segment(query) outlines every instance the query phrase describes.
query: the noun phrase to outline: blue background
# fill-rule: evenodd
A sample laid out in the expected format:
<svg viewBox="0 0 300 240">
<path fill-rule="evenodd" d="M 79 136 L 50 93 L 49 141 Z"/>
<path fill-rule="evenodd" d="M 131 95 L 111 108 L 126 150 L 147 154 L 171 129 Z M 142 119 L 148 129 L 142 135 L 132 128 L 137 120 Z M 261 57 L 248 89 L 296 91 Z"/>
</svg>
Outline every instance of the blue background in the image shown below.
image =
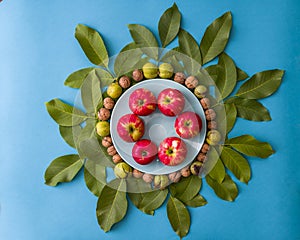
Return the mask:
<svg viewBox="0 0 300 240">
<path fill-rule="evenodd" d="M 132 40 L 125 24 L 132 23 L 141 23 L 157 33 L 157 25 L 160 15 L 174 3 L 169 0 L 118 1 L 90 0 L 58 0 L 46 1 L 4 0 L 0 5 L 0 112 L 1 118 L 0 137 L 0 202 L 1 206 L 0 225 L 0 240 L 63 239 L 178 239 L 168 222 L 165 205 L 157 211 L 154 217 L 142 214 L 130 203 L 127 215 L 123 221 L 113 227 L 112 231 L 105 234 L 98 226 L 95 215 L 96 199 L 85 186 L 82 172 L 72 183 L 62 184 L 55 188 L 44 185 L 43 174 L 49 163 L 58 156 L 74 152 L 60 137 L 57 125 L 49 117 L 43 103 L 57 97 L 73 103 L 77 90 L 64 87 L 63 82 L 72 71 L 92 65 L 88 62 L 74 36 L 75 26 L 79 23 L 84 23 L 100 31 L 107 45 L 111 56 Z M 189 235 L 185 239 L 300 239 L 300 222 L 299 125 L 300 29 L 300 4 L 298 0 L 250 0 L 234 1 L 204 0 L 196 1 L 180 0 L 176 2 L 183 15 L 182 27 L 192 33 L 198 41 L 206 28 L 213 20 L 228 10 L 232 11 L 234 24 L 229 45 L 225 51 L 236 61 L 237 65 L 251 75 L 259 71 L 276 68 L 285 69 L 286 73 L 281 88 L 271 97 L 261 101 L 270 110 L 273 121 L 262 123 L 239 120 L 231 135 L 250 134 L 261 140 L 270 142 L 277 152 L 267 160 L 250 158 L 253 174 L 252 179 L 248 185 L 238 183 L 240 194 L 234 203 L 225 202 L 216 197 L 211 189 L 205 184 L 201 192 L 209 202 L 208 206 L 190 210 L 192 223 Z"/>
</svg>

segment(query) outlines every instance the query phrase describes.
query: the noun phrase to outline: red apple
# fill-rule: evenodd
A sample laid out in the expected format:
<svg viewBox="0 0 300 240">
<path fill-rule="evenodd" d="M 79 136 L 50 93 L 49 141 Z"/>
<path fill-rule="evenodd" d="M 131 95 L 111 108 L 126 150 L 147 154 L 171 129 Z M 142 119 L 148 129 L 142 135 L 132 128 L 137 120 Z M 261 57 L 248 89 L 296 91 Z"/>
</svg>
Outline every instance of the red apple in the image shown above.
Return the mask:
<svg viewBox="0 0 300 240">
<path fill-rule="evenodd" d="M 159 146 L 158 153 L 158 157 L 161 162 L 166 165 L 170 166 L 174 166 L 179 164 L 183 162 L 184 161 L 187 154 L 187 149 L 186 145 L 183 140 L 177 137 L 168 137 L 161 142 Z"/>
<path fill-rule="evenodd" d="M 142 165 L 145 165 L 151 163 L 156 157 L 158 152 L 157 147 L 151 140 L 147 139 L 140 139 L 142 140 L 138 140 L 134 145 L 132 149 L 132 156 L 134 160 L 138 163 Z"/>
<path fill-rule="evenodd" d="M 136 115 L 134 114 L 126 114 L 120 118 L 117 124 L 117 131 L 119 135 L 124 141 L 129 142 L 135 142 L 141 138 L 144 134 L 145 129 L 143 120 Z"/>
<path fill-rule="evenodd" d="M 184 96 L 179 90 L 170 88 L 167 88 L 160 92 L 159 96 L 158 97 L 158 107 L 159 109 L 164 115 L 169 116 L 175 116 L 181 113 L 184 108 L 185 104 L 185 100 Z"/>
<path fill-rule="evenodd" d="M 182 113 L 176 118 L 174 126 L 177 134 L 181 137 L 187 139 L 192 138 L 199 134 L 199 131 L 200 133 L 202 127 L 202 123 L 201 119 L 198 114 L 195 113 L 190 111 L 188 111 L 183 113 Z"/>
<path fill-rule="evenodd" d="M 129 98 L 129 106 L 132 112 L 136 114 L 141 116 L 145 116 L 149 115 L 156 110 L 156 98 L 152 92 L 147 89 L 143 88 L 139 88 L 132 92 Z"/>
</svg>

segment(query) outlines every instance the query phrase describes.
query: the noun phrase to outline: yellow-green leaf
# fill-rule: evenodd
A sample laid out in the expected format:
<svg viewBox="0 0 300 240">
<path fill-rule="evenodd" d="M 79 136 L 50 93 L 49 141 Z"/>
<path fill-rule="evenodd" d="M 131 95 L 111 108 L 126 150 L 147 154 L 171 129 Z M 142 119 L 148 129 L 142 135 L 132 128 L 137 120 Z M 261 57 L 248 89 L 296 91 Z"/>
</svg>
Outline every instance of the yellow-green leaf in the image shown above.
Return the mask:
<svg viewBox="0 0 300 240">
<path fill-rule="evenodd" d="M 91 192 L 95 195 L 99 197 L 102 190 L 106 184 L 106 170 L 104 166 L 98 164 L 97 162 L 87 159 L 84 165 L 84 177 L 86 185 Z"/>
<path fill-rule="evenodd" d="M 94 68 L 85 68 L 74 72 L 68 76 L 64 83 L 65 86 L 68 86 L 74 88 L 80 88 L 84 80 L 87 76 Z"/>
<path fill-rule="evenodd" d="M 220 118 L 221 117 L 217 118 L 218 128 L 218 129 L 222 129 L 226 130 L 226 133 L 229 133 L 232 129 L 236 121 L 237 115 L 237 110 L 234 104 L 232 103 L 226 103 L 222 106 L 224 106 L 225 112 L 226 113 L 224 117 Z"/>
<path fill-rule="evenodd" d="M 207 66 L 205 69 L 214 82 L 216 82 L 218 77 L 219 69 L 220 67 L 221 69 L 221 66 L 217 64 L 215 64 L 213 65 Z"/>
<path fill-rule="evenodd" d="M 222 183 L 225 177 L 226 171 L 225 173 L 225 168 L 221 160 L 219 158 L 218 160 L 213 168 L 209 173 L 209 176 L 215 180 L 220 183 Z"/>
<path fill-rule="evenodd" d="M 134 70 L 135 66 L 140 60 L 143 53 L 140 49 L 136 48 L 136 49 L 120 52 L 117 56 L 114 63 L 114 71 L 117 77 L 119 77 L 129 72 Z"/>
<path fill-rule="evenodd" d="M 221 154 L 221 158 L 226 167 L 234 174 L 236 178 L 240 180 L 241 182 L 248 183 L 250 179 L 251 175 L 251 170 L 248 161 L 240 154 L 228 147 L 224 146 Z"/>
<path fill-rule="evenodd" d="M 50 186 L 56 186 L 58 183 L 63 182 L 68 182 L 72 181 L 77 174 L 79 172 L 83 165 L 83 160 L 76 154 L 70 154 L 72 155 L 67 155 L 59 157 L 52 161 L 51 163 L 46 170 L 44 178 L 45 178 L 45 184 L 49 185 Z"/>
<path fill-rule="evenodd" d="M 116 223 L 120 221 L 125 217 L 127 210 L 128 203 L 126 197 L 126 181 L 123 179 L 115 179 L 103 188 L 100 195 L 98 200 L 96 213 L 99 225 L 105 232 L 110 231 L 111 227 Z"/>
<path fill-rule="evenodd" d="M 274 70 L 270 70 L 257 73 L 254 75 L 247 81 L 242 85 L 236 94 L 236 96 L 243 98 L 252 99 L 259 99 L 264 98 L 271 95 L 279 88 L 284 72 L 285 71 L 276 69 Z"/>
<path fill-rule="evenodd" d="M 232 25 L 232 17 L 230 12 L 227 12 L 218 18 L 211 24 L 208 26 L 201 41 L 200 46 L 202 57 L 203 64 L 207 63 L 208 62 L 216 57 L 221 53 L 223 52 L 225 48 L 229 38 L 230 32 Z"/>
<path fill-rule="evenodd" d="M 87 119 L 87 116 L 80 110 L 75 107 L 70 106 L 72 105 L 67 104 L 56 98 L 46 103 L 46 107 L 49 114 L 54 120 L 58 124 L 62 126 L 73 126 L 78 125 Z"/>
<path fill-rule="evenodd" d="M 129 24 L 128 27 L 130 31 L 130 33 L 134 41 L 138 46 L 146 55 L 155 60 L 158 60 L 158 44 L 156 39 L 152 32 L 147 28 L 141 25 L 135 24 Z"/>
<path fill-rule="evenodd" d="M 236 66 L 237 74 L 237 81 L 241 81 L 247 79 L 249 77 L 247 73 L 241 69 L 237 67 Z"/>
<path fill-rule="evenodd" d="M 81 154 L 90 160 L 96 161 L 99 165 L 111 167 L 115 166 L 114 165 L 110 159 L 109 159 L 104 151 L 104 150 L 100 145 L 96 137 L 92 137 L 81 141 L 79 144 L 79 147 Z"/>
<path fill-rule="evenodd" d="M 100 83 L 102 89 L 109 85 L 110 84 L 114 81 L 114 77 L 107 71 L 101 68 L 95 68 L 95 72 L 97 76 L 100 81 L 101 85 Z"/>
<path fill-rule="evenodd" d="M 167 204 L 167 213 L 169 221 L 173 229 L 180 238 L 182 238 L 188 234 L 190 226 L 190 217 L 189 213 L 187 209 L 181 201 L 176 198 L 170 196 L 169 200 Z"/>
<path fill-rule="evenodd" d="M 163 190 L 158 190 L 146 192 L 134 193 L 128 193 L 129 196 L 131 200 L 138 209 L 147 214 L 152 215 L 153 215 L 155 210 L 159 208 L 164 202 L 167 197 L 168 193 L 168 192 L 167 188 Z"/>
<path fill-rule="evenodd" d="M 175 2 L 172 7 L 167 9 L 160 18 L 158 26 L 159 34 L 162 45 L 163 48 L 167 46 L 177 35 L 180 27 L 181 15 Z"/>
<path fill-rule="evenodd" d="M 243 136 L 236 137 L 229 139 L 225 142 L 225 144 L 230 146 L 237 150 L 238 151 L 246 155 L 251 156 L 263 158 L 267 158 L 275 152 L 272 148 L 270 144 L 266 142 L 263 142 L 259 141 L 252 136 L 248 135 L 241 135 Z"/>
<path fill-rule="evenodd" d="M 192 35 L 186 31 L 182 29 L 181 28 L 178 35 L 178 39 L 180 52 L 188 56 L 194 60 L 195 61 L 199 63 L 199 69 L 200 67 L 201 61 L 202 63 L 200 49 L 196 41 Z"/>
<path fill-rule="evenodd" d="M 199 194 L 197 195 L 193 198 L 192 199 L 185 202 L 184 203 L 185 205 L 190 207 L 194 207 L 194 208 L 203 206 L 207 204 L 207 202 L 204 197 Z"/>
<path fill-rule="evenodd" d="M 236 84 L 237 76 L 236 67 L 233 61 L 230 56 L 229 56 L 224 52 L 219 56 L 219 60 L 218 65 L 222 67 L 218 69 L 218 76 L 216 80 L 216 85 L 219 91 L 220 96 L 218 96 L 218 99 L 223 99 L 230 95 L 234 88 Z"/>
<path fill-rule="evenodd" d="M 237 116 L 248 120 L 255 121 L 270 121 L 271 117 L 269 111 L 260 103 L 254 99 L 246 99 L 235 97 L 233 98 L 227 99 L 225 103 L 233 103 L 235 106 L 237 110 Z"/>
<path fill-rule="evenodd" d="M 78 24 L 75 31 L 75 36 L 82 48 L 88 58 L 93 64 L 97 65 L 101 65 L 107 68 L 109 60 L 107 51 L 104 43 L 99 33 L 94 29 L 86 26 L 82 24 Z"/>
<path fill-rule="evenodd" d="M 206 181 L 210 187 L 214 190 L 215 194 L 220 198 L 227 201 L 234 201 L 238 194 L 238 189 L 236 185 L 232 180 L 229 175 L 226 174 L 226 175 L 222 183 L 220 183 L 212 178 L 208 175 L 206 177 Z"/>
<path fill-rule="evenodd" d="M 172 196 L 177 198 L 185 203 L 186 202 L 194 198 L 199 192 L 201 188 L 202 183 L 202 179 L 198 176 L 190 175 L 192 176 L 190 176 L 186 178 L 181 178 L 181 180 L 177 183 L 172 183 L 174 184 L 170 185 L 170 189 Z"/>
<path fill-rule="evenodd" d="M 82 102 L 87 112 L 88 113 L 92 113 L 95 115 L 98 109 L 99 102 L 100 103 L 102 103 L 102 95 L 101 91 L 100 80 L 95 72 L 95 70 L 92 70 L 88 75 L 84 81 L 81 87 L 81 96 Z"/>
<path fill-rule="evenodd" d="M 62 126 L 59 126 L 59 130 L 62 137 L 68 145 L 74 148 L 76 148 L 76 143 L 79 135 L 81 131 L 81 126 L 79 125 L 75 126 L 69 127 Z"/>
</svg>

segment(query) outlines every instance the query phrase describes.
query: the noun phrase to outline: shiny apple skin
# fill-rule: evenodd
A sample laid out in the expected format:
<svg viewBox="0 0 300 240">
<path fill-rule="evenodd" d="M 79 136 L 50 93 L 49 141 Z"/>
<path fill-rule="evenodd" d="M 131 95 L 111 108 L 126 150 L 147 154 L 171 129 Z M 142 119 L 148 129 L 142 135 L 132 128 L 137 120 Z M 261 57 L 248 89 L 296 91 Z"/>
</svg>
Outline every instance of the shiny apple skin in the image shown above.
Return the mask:
<svg viewBox="0 0 300 240">
<path fill-rule="evenodd" d="M 164 115 L 172 117 L 176 116 L 182 112 L 184 108 L 185 104 L 185 100 L 184 96 L 179 90 L 171 88 L 167 88 L 160 92 L 158 96 L 158 107 L 159 109 Z"/>
<path fill-rule="evenodd" d="M 161 142 L 159 146 L 158 153 L 158 157 L 160 161 L 164 164 L 168 166 L 174 166 L 180 164 L 184 161 L 187 154 L 187 149 L 186 145 L 183 140 L 177 137 L 168 137 Z"/>
<path fill-rule="evenodd" d="M 151 140 L 147 139 L 140 139 L 142 140 L 138 140 L 134 145 L 132 149 L 132 156 L 135 161 L 139 164 L 144 165 L 151 163 L 154 159 L 156 159 L 158 153 L 158 149 L 156 145 Z"/>
<path fill-rule="evenodd" d="M 185 139 L 189 139 L 194 137 L 198 135 L 200 132 L 202 128 L 202 123 L 201 119 L 198 114 L 195 113 L 190 111 L 189 111 L 181 113 L 177 118 L 176 118 L 174 126 L 177 134 L 181 137 Z"/>
<path fill-rule="evenodd" d="M 141 116 L 145 116 L 149 115 L 155 111 L 157 105 L 157 101 L 156 98 L 153 93 L 149 90 L 145 88 L 139 88 L 132 92 L 129 98 L 129 107 L 133 113 Z"/>
<path fill-rule="evenodd" d="M 145 130 L 145 128 L 143 120 L 136 115 L 134 114 L 126 114 L 120 118 L 117 124 L 117 131 L 121 139 L 122 139 L 126 142 L 135 142 L 142 138 L 144 134 Z"/>
</svg>

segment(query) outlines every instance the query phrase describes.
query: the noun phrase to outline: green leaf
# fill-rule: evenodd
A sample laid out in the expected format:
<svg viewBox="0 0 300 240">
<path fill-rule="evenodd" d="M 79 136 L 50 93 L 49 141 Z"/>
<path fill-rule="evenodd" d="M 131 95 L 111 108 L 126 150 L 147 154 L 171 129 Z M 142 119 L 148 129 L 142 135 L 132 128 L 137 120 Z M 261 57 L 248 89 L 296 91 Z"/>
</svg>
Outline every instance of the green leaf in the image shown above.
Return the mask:
<svg viewBox="0 0 300 240">
<path fill-rule="evenodd" d="M 45 178 L 45 184 L 49 185 L 50 186 L 56 186 L 58 183 L 63 182 L 68 182 L 72 181 L 77 174 L 79 172 L 83 165 L 83 161 L 79 156 L 75 154 L 70 154 L 72 155 L 67 155 L 59 157 L 52 161 L 51 163 L 46 170 L 44 178 Z"/>
<path fill-rule="evenodd" d="M 155 210 L 159 208 L 162 205 L 166 198 L 168 194 L 168 190 L 167 189 L 161 190 L 157 190 L 153 191 L 150 184 L 146 183 L 141 179 L 130 179 L 130 181 L 128 181 L 128 195 L 130 199 L 137 208 L 141 211 L 147 214 L 152 215 L 153 215 Z"/>
<path fill-rule="evenodd" d="M 85 68 L 74 72 L 68 76 L 64 83 L 65 86 L 68 86 L 72 88 L 80 88 L 84 80 L 87 76 L 94 68 Z"/>
<path fill-rule="evenodd" d="M 237 81 L 241 81 L 247 79 L 249 77 L 248 74 L 241 69 L 237 67 L 236 66 L 237 72 Z"/>
<path fill-rule="evenodd" d="M 182 29 L 181 28 L 178 35 L 178 39 L 180 52 L 190 57 L 194 60 L 198 62 L 200 68 L 201 61 L 202 63 L 200 49 L 196 41 L 191 34 L 186 31 Z"/>
<path fill-rule="evenodd" d="M 152 191 L 152 189 L 151 184 L 147 183 L 142 179 L 131 177 L 127 182 L 127 188 L 128 188 L 127 192 L 130 199 L 135 206 L 140 210 L 144 212 L 147 214 L 153 215 L 154 214 L 154 210 L 149 210 L 149 212 L 147 208 L 146 213 L 143 208 L 145 207 L 140 205 L 142 200 L 146 197 L 145 195 L 150 192 Z"/>
<path fill-rule="evenodd" d="M 180 238 L 182 238 L 188 234 L 190 226 L 190 217 L 189 213 L 187 209 L 181 201 L 171 196 L 170 196 L 169 200 L 167 204 L 167 213 L 169 221 L 173 229 Z"/>
<path fill-rule="evenodd" d="M 114 81 L 114 77 L 107 71 L 101 68 L 97 68 L 96 67 L 95 72 L 97 76 L 99 80 L 100 78 L 100 80 L 101 85 L 100 83 L 102 89 L 109 85 Z"/>
<path fill-rule="evenodd" d="M 120 52 L 117 56 L 115 60 L 114 67 L 114 71 L 117 77 L 119 77 L 133 70 L 134 70 L 135 65 L 139 62 L 143 53 L 142 52 L 140 49 L 132 49 L 134 50 L 123 51 L 125 52 Z"/>
<path fill-rule="evenodd" d="M 99 197 L 102 190 L 106 184 L 106 170 L 104 166 L 98 164 L 97 162 L 89 160 L 86 160 L 84 167 L 84 177 L 86 185 L 91 192 L 95 195 Z"/>
<path fill-rule="evenodd" d="M 81 87 L 81 96 L 82 102 L 87 112 L 88 113 L 92 113 L 95 115 L 98 109 L 98 105 L 102 102 L 102 95 L 101 91 L 100 80 L 94 70 L 88 74 L 88 75 Z"/>
<path fill-rule="evenodd" d="M 158 45 L 157 41 L 155 37 L 151 31 L 145 27 L 137 24 L 129 24 L 128 27 L 130 31 L 130 33 L 134 41 L 143 52 L 148 56 L 154 59 L 154 60 L 158 60 Z"/>
<path fill-rule="evenodd" d="M 82 48 L 88 58 L 93 64 L 97 65 L 101 65 L 107 68 L 109 60 L 107 51 L 104 43 L 99 33 L 95 30 L 82 24 L 78 24 L 75 31 L 75 36 Z"/>
<path fill-rule="evenodd" d="M 90 120 L 92 121 L 87 121 L 86 125 L 83 127 L 77 139 L 76 146 L 78 147 L 82 141 L 83 141 L 90 138 L 96 138 L 96 130 L 95 128 L 96 120 Z"/>
<path fill-rule="evenodd" d="M 232 129 L 236 121 L 237 115 L 237 110 L 234 104 L 232 103 L 225 103 L 224 106 L 226 115 L 225 118 L 227 119 L 222 118 L 218 118 L 217 121 L 219 127 L 217 128 L 221 129 L 225 129 L 227 134 L 228 133 L 232 130 Z"/>
<path fill-rule="evenodd" d="M 226 174 L 224 165 L 223 164 L 221 160 L 219 158 L 218 160 L 213 168 L 209 173 L 209 176 L 213 179 L 220 183 L 222 183 L 224 179 Z"/>
<path fill-rule="evenodd" d="M 252 136 L 248 135 L 243 135 L 241 136 L 229 139 L 225 142 L 227 146 L 228 145 L 232 147 L 238 151 L 246 155 L 251 156 L 263 158 L 267 158 L 275 152 L 272 148 L 270 144 L 266 142 L 263 142 L 259 141 Z"/>
<path fill-rule="evenodd" d="M 236 96 L 243 98 L 252 99 L 259 99 L 264 98 L 271 95 L 279 88 L 284 72 L 285 71 L 281 70 L 275 69 L 277 70 L 270 70 L 257 73 L 251 77 L 251 78 L 242 85 L 236 94 Z"/>
<path fill-rule="evenodd" d="M 222 53 L 219 57 L 219 61 L 218 64 L 222 67 L 222 71 L 221 72 L 219 67 L 218 72 L 218 76 L 216 81 L 216 85 L 218 88 L 220 94 L 220 98 L 223 99 L 230 95 L 232 92 L 236 84 L 237 76 L 236 71 L 236 67 L 233 61 L 226 53 Z"/>
<path fill-rule="evenodd" d="M 221 183 L 220 183 L 212 178 L 208 175 L 206 177 L 206 181 L 210 187 L 214 190 L 215 194 L 220 198 L 227 201 L 234 201 L 235 199 L 238 195 L 238 190 L 236 185 L 232 180 L 229 175 L 226 174 L 226 175 L 223 182 Z"/>
<path fill-rule="evenodd" d="M 234 174 L 236 178 L 240 180 L 241 182 L 248 183 L 250 179 L 251 175 L 251 170 L 248 161 L 240 154 L 228 147 L 224 146 L 221 154 L 221 158 L 226 167 Z"/>
<path fill-rule="evenodd" d="M 172 196 L 184 202 L 184 203 L 194 198 L 199 192 L 201 188 L 202 183 L 202 179 L 198 176 L 190 175 L 192 176 L 190 176 L 186 178 L 181 178 L 181 179 L 178 183 L 174 183 L 170 185 L 170 189 Z"/>
<path fill-rule="evenodd" d="M 226 101 L 226 103 L 233 103 L 235 106 L 237 110 L 237 116 L 248 120 L 255 121 L 270 121 L 271 117 L 269 112 L 262 104 L 257 101 L 253 99 L 245 99 L 234 97 L 236 98 L 231 98 Z"/>
<path fill-rule="evenodd" d="M 122 48 L 120 52 L 121 53 L 122 52 L 126 52 L 126 51 L 135 49 L 139 49 L 139 46 L 134 42 L 130 42 L 132 43 L 129 43 Z"/>
<path fill-rule="evenodd" d="M 110 159 L 109 159 L 104 151 L 104 150 L 100 145 L 96 137 L 92 137 L 84 140 L 79 143 L 79 148 L 83 155 L 90 160 L 97 162 L 100 165 L 107 167 L 113 167 L 114 165 Z"/>
<path fill-rule="evenodd" d="M 232 16 L 230 12 L 226 12 L 225 14 L 218 18 L 211 24 L 208 27 L 205 32 L 200 44 L 201 54 L 202 54 L 203 64 L 207 63 L 208 62 L 213 59 L 221 53 L 223 52 L 227 44 L 229 38 L 230 32 L 232 25 Z"/>
<path fill-rule="evenodd" d="M 185 202 L 184 201 L 185 205 L 186 205 L 190 207 L 194 207 L 194 208 L 203 206 L 207 204 L 207 202 L 204 197 L 199 194 L 197 195 L 192 199 Z"/>
<path fill-rule="evenodd" d="M 215 165 L 219 159 L 219 154 L 216 148 L 218 146 L 213 146 L 211 145 L 209 150 L 207 154 L 207 160 L 203 166 L 203 169 L 202 174 L 205 175 L 210 173 L 211 171 L 215 166 Z M 220 178 L 223 176 L 221 175 L 218 177 Z"/>
<path fill-rule="evenodd" d="M 58 124 L 62 126 L 73 126 L 78 125 L 87 119 L 87 117 L 83 112 L 78 109 L 67 104 L 56 98 L 46 103 L 46 107 L 49 114 L 53 119 Z"/>
<path fill-rule="evenodd" d="M 74 148 L 76 148 L 76 143 L 79 135 L 81 131 L 81 126 L 79 125 L 71 127 L 59 126 L 59 130 L 62 137 L 68 145 Z"/>
<path fill-rule="evenodd" d="M 219 70 L 220 72 L 219 68 L 223 68 L 220 65 L 216 64 L 215 65 L 211 65 L 205 68 L 205 72 L 206 70 L 207 72 L 214 82 L 216 82 L 218 78 Z"/>
<path fill-rule="evenodd" d="M 179 31 L 181 18 L 181 15 L 175 2 L 172 7 L 167 9 L 160 18 L 158 27 L 160 39 L 162 44 L 162 47 L 165 48 L 177 35 Z"/>
<path fill-rule="evenodd" d="M 111 227 L 116 223 L 122 220 L 125 216 L 127 211 L 128 203 L 126 197 L 126 181 L 123 179 L 114 179 L 110 184 L 105 186 L 102 191 L 100 195 L 98 200 L 96 213 L 97 215 L 98 222 L 100 226 L 105 232 L 110 231 Z"/>
<path fill-rule="evenodd" d="M 175 47 L 170 50 L 166 52 L 163 52 L 163 56 L 162 54 L 161 57 L 160 62 L 169 62 L 170 59 L 173 58 L 174 54 L 175 56 L 178 55 L 180 52 L 179 47 Z"/>
</svg>

